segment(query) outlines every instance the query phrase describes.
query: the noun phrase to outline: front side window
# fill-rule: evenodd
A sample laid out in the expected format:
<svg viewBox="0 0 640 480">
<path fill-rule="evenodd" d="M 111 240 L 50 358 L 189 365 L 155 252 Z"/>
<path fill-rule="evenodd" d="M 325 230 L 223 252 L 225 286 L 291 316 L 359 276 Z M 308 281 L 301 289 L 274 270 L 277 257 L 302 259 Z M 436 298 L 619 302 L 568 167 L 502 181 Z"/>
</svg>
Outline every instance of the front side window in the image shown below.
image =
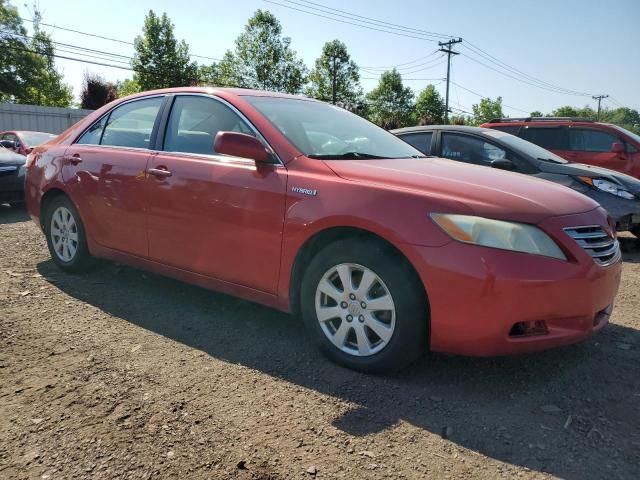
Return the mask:
<svg viewBox="0 0 640 480">
<path fill-rule="evenodd" d="M 612 144 L 620 141 L 616 136 L 600 130 L 572 128 L 569 133 L 570 143 L 570 149 L 573 151 L 607 152 L 612 151 Z"/>
<path fill-rule="evenodd" d="M 522 138 L 546 149 L 553 150 L 568 150 L 568 141 L 565 128 L 555 127 L 525 127 L 521 133 Z"/>
<path fill-rule="evenodd" d="M 164 151 L 214 155 L 214 142 L 216 135 L 219 131 L 233 131 L 253 135 L 253 131 L 249 128 L 242 118 L 230 108 L 219 101 L 211 98 L 199 96 L 178 96 L 175 100 L 170 114 L 164 142 Z"/>
<path fill-rule="evenodd" d="M 77 144 L 90 145 L 99 145 L 106 122 L 108 116 L 106 116 L 96 122 L 78 139 Z"/>
<path fill-rule="evenodd" d="M 149 148 L 151 135 L 155 121 L 163 100 L 162 96 L 134 101 L 127 103 L 113 110 L 109 116 L 100 143 L 101 145 L 118 146 L 134 148 Z"/>
<path fill-rule="evenodd" d="M 21 132 L 22 139 L 26 145 L 33 147 L 37 146 L 46 142 L 56 137 L 56 135 L 47 133 L 37 132 Z"/>
<path fill-rule="evenodd" d="M 478 138 L 464 135 L 449 133 L 442 133 L 442 156 L 451 159 L 481 165 L 489 165 L 492 161 L 497 160 L 506 159 L 506 151 L 495 145 Z"/>
<path fill-rule="evenodd" d="M 264 96 L 242 96 L 277 128 L 300 152 L 311 158 L 331 160 L 404 158 L 422 156 L 422 153 L 397 137 L 358 116 L 338 107 L 320 102 L 304 99 Z"/>
<path fill-rule="evenodd" d="M 421 132 L 417 133 L 411 133 L 407 134 L 399 135 L 399 139 L 400 138 L 411 145 L 415 148 L 427 155 L 431 154 L 430 153 L 430 147 L 433 134 L 432 132 Z"/>
</svg>

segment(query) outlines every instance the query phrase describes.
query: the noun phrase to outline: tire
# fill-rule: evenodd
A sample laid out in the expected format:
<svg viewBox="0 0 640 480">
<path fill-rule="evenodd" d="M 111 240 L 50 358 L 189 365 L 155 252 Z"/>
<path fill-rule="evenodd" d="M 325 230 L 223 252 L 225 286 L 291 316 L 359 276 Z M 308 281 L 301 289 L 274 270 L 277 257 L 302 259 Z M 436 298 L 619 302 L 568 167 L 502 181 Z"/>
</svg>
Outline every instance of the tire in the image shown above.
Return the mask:
<svg viewBox="0 0 640 480">
<path fill-rule="evenodd" d="M 332 243 L 320 251 L 311 261 L 303 277 L 301 291 L 301 310 L 307 329 L 322 351 L 336 363 L 358 371 L 383 374 L 395 372 L 412 363 L 428 350 L 428 303 L 419 278 L 403 258 L 383 243 L 375 240 L 347 239 Z M 351 277 L 351 287 L 343 288 L 342 276 Z"/>
<path fill-rule="evenodd" d="M 10 207 L 11 207 L 15 209 L 25 209 L 26 205 L 24 202 L 11 202 L 9 203 Z"/>
<path fill-rule="evenodd" d="M 79 214 L 75 206 L 68 197 L 61 195 L 54 198 L 46 205 L 44 219 L 44 226 L 47 243 L 53 261 L 63 270 L 70 273 L 79 273 L 91 269 L 95 264 L 95 259 L 91 256 L 87 244 L 85 229 Z"/>
<path fill-rule="evenodd" d="M 634 226 L 630 231 L 635 237 L 640 239 L 640 226 Z"/>
</svg>

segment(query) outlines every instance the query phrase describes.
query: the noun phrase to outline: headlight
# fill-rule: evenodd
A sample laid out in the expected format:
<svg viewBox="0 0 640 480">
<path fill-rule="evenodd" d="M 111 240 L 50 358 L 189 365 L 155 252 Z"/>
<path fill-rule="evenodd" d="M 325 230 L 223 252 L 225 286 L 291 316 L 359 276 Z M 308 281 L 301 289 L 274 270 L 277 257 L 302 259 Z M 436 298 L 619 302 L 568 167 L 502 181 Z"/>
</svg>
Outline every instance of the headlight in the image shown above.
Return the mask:
<svg viewBox="0 0 640 480">
<path fill-rule="evenodd" d="M 579 177 L 583 182 L 595 188 L 596 189 L 625 199 L 632 200 L 635 198 L 635 195 L 625 190 L 619 185 L 604 179 L 595 178 L 587 177 Z"/>
<path fill-rule="evenodd" d="M 462 242 L 489 247 L 520 252 L 541 255 L 566 260 L 566 256 L 558 246 L 547 234 L 537 227 L 526 224 L 496 220 L 474 216 L 450 214 L 431 214 L 430 217 L 450 236 L 454 239 Z"/>
</svg>

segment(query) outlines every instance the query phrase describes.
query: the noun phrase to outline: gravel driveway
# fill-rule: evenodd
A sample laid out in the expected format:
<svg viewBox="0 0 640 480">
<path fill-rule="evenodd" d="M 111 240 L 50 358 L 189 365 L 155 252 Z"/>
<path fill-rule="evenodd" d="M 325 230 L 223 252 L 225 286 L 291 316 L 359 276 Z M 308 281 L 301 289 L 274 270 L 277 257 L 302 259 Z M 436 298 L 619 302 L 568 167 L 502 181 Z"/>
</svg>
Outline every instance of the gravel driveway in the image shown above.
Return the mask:
<svg viewBox="0 0 640 480">
<path fill-rule="evenodd" d="M 485 359 L 430 355 L 395 377 L 373 377 L 343 369 L 324 359 L 307 338 L 299 319 L 261 306 L 107 262 L 88 276 L 70 276 L 59 271 L 49 259 L 43 236 L 23 212 L 0 206 L 0 478 L 174 478 L 178 479 L 383 478 L 539 478 L 596 479 L 639 478 L 640 465 L 640 247 L 627 237 L 623 281 L 610 327 L 583 344 L 525 356 Z"/>
</svg>

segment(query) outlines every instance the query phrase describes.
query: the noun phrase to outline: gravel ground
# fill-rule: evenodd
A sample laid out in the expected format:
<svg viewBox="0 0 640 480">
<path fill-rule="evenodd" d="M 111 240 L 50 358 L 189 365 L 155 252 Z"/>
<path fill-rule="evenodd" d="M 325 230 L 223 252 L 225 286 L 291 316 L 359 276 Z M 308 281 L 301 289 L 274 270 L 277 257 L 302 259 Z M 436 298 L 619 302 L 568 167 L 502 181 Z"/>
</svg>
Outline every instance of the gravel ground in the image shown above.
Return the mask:
<svg viewBox="0 0 640 480">
<path fill-rule="evenodd" d="M 299 319 L 244 301 L 108 262 L 87 276 L 72 276 L 61 273 L 50 261 L 42 235 L 23 213 L 0 205 L 0 478 L 173 478 L 268 479 L 301 478 L 539 478 L 596 479 L 639 478 L 640 451 L 640 249 L 633 238 L 624 238 L 626 248 L 623 281 L 610 327 L 584 343 L 537 354 L 507 358 L 477 359 L 432 354 L 395 377 L 375 377 L 348 371 L 325 360 L 309 342 Z"/>
</svg>

